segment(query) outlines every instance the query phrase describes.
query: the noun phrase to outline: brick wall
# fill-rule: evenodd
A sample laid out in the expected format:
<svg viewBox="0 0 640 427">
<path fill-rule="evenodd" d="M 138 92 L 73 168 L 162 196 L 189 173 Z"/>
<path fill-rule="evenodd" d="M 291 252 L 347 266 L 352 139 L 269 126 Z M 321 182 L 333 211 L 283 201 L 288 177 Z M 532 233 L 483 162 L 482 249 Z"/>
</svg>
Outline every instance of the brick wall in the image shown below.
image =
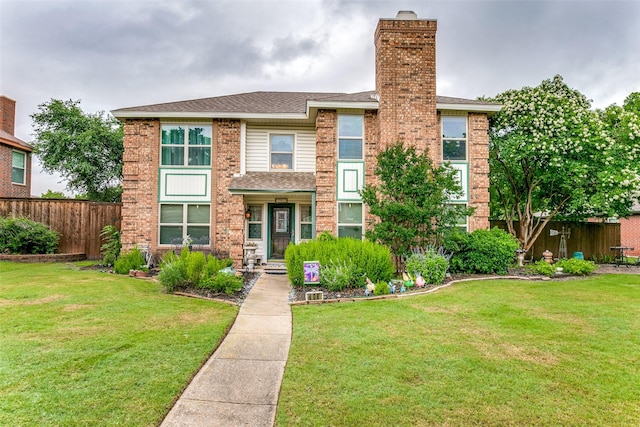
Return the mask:
<svg viewBox="0 0 640 427">
<path fill-rule="evenodd" d="M 15 117 L 15 101 L 5 96 L 0 96 L 0 130 L 3 130 L 11 135 L 14 135 Z"/>
<path fill-rule="evenodd" d="M 478 229 L 485 229 L 489 227 L 489 169 L 488 158 L 489 154 L 488 119 L 486 114 L 469 113 L 468 118 L 469 193 L 469 206 L 476 208 L 475 212 L 469 219 L 469 232 Z"/>
<path fill-rule="evenodd" d="M 216 251 L 223 254 L 229 253 L 230 257 L 234 259 L 234 267 L 238 268 L 242 267 L 244 235 L 244 199 L 242 195 L 233 195 L 227 190 L 234 174 L 240 173 L 240 152 L 241 124 L 239 120 L 221 120 L 213 121 L 213 139 L 214 149 L 212 154 L 213 164 L 212 212 L 212 227 L 214 234 L 212 241 Z"/>
<path fill-rule="evenodd" d="M 316 235 L 325 230 L 337 236 L 337 225 L 336 186 L 337 133 L 337 112 L 329 110 L 319 110 L 316 119 Z"/>
<path fill-rule="evenodd" d="M 632 250 L 625 253 L 631 256 L 640 256 L 640 213 L 632 216 L 627 219 L 620 219 L 620 223 L 621 245 L 635 248 Z"/>
<path fill-rule="evenodd" d="M 380 130 L 379 140 L 381 149 L 400 140 L 416 147 L 419 154 L 427 149 L 433 152 L 439 133 L 437 122 L 436 99 L 436 38 L 437 22 L 433 20 L 400 20 L 380 19 L 374 36 L 375 46 L 376 91 L 379 96 L 379 108 L 378 113 Z"/>
<path fill-rule="evenodd" d="M 26 170 L 25 184 L 13 184 L 11 180 L 12 176 L 12 162 L 14 147 L 0 143 L 0 197 L 10 197 L 27 198 L 31 197 L 31 172 L 32 156 L 30 152 L 19 150 L 26 154 L 25 162 Z M 4 96 L 0 96 L 0 129 L 13 136 L 15 129 L 15 101 Z"/>
<path fill-rule="evenodd" d="M 122 238 L 123 249 L 127 250 L 139 243 L 147 243 L 152 248 L 156 248 L 158 244 L 158 178 L 160 131 L 160 122 L 156 119 L 127 119 L 124 124 L 123 184 L 122 207 Z"/>
</svg>

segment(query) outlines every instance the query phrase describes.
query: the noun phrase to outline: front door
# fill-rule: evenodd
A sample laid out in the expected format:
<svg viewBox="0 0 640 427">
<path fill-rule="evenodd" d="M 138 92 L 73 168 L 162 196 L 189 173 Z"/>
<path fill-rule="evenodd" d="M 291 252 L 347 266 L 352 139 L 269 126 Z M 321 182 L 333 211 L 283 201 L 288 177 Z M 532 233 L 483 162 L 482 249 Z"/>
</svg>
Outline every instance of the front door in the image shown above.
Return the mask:
<svg viewBox="0 0 640 427">
<path fill-rule="evenodd" d="M 293 241 L 294 217 L 294 204 L 269 204 L 269 210 L 270 230 L 269 237 L 269 253 L 268 257 L 271 259 L 284 259 L 284 253 L 288 244 Z"/>
</svg>

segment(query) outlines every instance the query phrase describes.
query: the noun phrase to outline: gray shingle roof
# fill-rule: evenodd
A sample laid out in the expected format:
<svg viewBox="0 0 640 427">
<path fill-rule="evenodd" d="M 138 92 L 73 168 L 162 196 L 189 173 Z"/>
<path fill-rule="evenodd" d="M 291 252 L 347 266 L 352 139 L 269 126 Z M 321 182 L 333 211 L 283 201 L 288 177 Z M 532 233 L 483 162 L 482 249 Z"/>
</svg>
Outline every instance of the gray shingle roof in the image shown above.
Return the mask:
<svg viewBox="0 0 640 427">
<path fill-rule="evenodd" d="M 22 149 L 25 151 L 31 152 L 34 148 L 32 146 L 11 134 L 3 130 L 0 130 L 0 142 L 14 147 Z"/>
<path fill-rule="evenodd" d="M 304 114 L 307 110 L 307 103 L 319 102 L 324 103 L 352 103 L 376 102 L 375 91 L 352 93 L 341 93 L 295 92 L 254 92 L 166 103 L 124 108 L 113 110 L 113 114 L 117 116 L 121 113 L 203 113 L 268 114 Z M 491 102 L 449 97 L 436 96 L 436 102 L 446 104 L 496 106 Z"/>
<path fill-rule="evenodd" d="M 311 172 L 247 172 L 245 175 L 232 178 L 231 182 L 228 188 L 231 192 L 241 193 L 242 192 L 282 192 L 286 191 L 290 192 L 295 191 L 304 192 L 311 191 L 315 191 L 316 187 L 315 182 L 315 174 Z"/>
</svg>

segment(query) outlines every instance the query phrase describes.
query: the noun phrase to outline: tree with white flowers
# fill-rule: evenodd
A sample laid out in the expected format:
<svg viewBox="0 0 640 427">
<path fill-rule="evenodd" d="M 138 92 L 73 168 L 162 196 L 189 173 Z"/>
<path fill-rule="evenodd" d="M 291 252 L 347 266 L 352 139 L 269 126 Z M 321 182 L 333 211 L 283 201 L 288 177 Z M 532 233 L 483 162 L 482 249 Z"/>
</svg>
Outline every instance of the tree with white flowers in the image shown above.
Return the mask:
<svg viewBox="0 0 640 427">
<path fill-rule="evenodd" d="M 595 216 L 627 216 L 640 187 L 640 122 L 638 94 L 632 94 L 623 107 L 612 106 L 603 111 L 592 110 L 589 100 L 578 91 L 568 87 L 559 75 L 536 86 L 507 91 L 490 100 L 503 104 L 502 110 L 490 119 L 490 185 L 492 217 L 506 220 L 508 231 L 519 239 L 522 249 L 529 250 L 548 222 L 559 218 L 577 220 Z"/>
</svg>

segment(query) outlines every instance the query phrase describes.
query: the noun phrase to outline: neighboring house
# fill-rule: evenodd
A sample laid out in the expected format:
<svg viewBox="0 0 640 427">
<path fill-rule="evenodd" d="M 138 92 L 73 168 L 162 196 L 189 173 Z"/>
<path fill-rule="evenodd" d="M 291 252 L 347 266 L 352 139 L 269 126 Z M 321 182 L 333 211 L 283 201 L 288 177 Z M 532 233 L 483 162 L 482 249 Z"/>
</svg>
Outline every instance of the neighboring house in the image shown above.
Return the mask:
<svg viewBox="0 0 640 427">
<path fill-rule="evenodd" d="M 25 142 L 14 136 L 15 122 L 15 101 L 5 96 L 0 95 L 0 197 L 28 198 L 31 197 L 31 157 L 32 147 Z"/>
<path fill-rule="evenodd" d="M 621 245 L 633 248 L 625 253 L 626 255 L 635 256 L 640 256 L 640 202 L 637 201 L 632 208 L 632 214 L 627 218 L 621 218 L 619 221 L 620 225 Z"/>
<path fill-rule="evenodd" d="M 415 146 L 420 153 L 426 150 L 436 162 L 449 161 L 459 172 L 465 195 L 451 203 L 463 203 L 476 208 L 475 213 L 460 224 L 470 230 L 489 227 L 488 115 L 499 111 L 501 105 L 473 100 L 436 96 L 436 20 L 417 19 L 413 12 L 400 12 L 395 19 L 381 19 L 375 32 L 376 91 L 354 93 L 257 92 L 119 109 L 111 112 L 124 123 L 124 162 L 122 240 L 125 249 L 143 242 L 155 250 L 163 251 L 185 238 L 202 239 L 219 253 L 229 254 L 239 267 L 243 258 L 243 243 L 256 242 L 261 260 L 282 259 L 287 243 L 305 241 L 326 230 L 336 235 L 362 238 L 366 227 L 373 222 L 357 192 L 365 182 L 376 183 L 374 172 L 377 153 L 398 141 Z"/>
</svg>

